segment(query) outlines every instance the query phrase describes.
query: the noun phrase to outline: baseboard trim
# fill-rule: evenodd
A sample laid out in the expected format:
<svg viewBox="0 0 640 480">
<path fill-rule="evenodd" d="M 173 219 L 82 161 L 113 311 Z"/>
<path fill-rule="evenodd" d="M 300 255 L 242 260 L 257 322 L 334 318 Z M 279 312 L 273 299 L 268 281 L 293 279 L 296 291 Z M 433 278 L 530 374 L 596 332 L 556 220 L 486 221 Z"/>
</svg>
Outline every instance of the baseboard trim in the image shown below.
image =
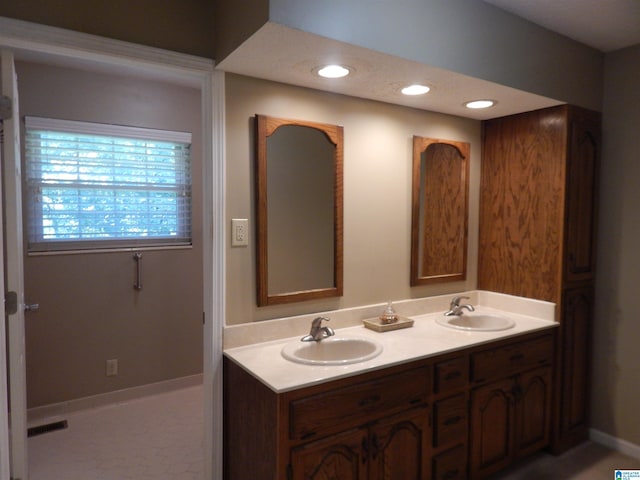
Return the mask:
<svg viewBox="0 0 640 480">
<path fill-rule="evenodd" d="M 590 439 L 595 442 L 610 448 L 616 451 L 637 459 L 640 459 L 640 446 L 595 429 L 590 429 L 589 434 Z"/>
<path fill-rule="evenodd" d="M 81 398 L 68 401 L 31 408 L 27 412 L 27 420 L 29 426 L 37 425 L 46 419 L 47 421 L 81 411 L 129 401 L 151 395 L 166 393 L 175 390 L 200 385 L 204 382 L 202 374 L 188 376 L 134 387 Z"/>
</svg>

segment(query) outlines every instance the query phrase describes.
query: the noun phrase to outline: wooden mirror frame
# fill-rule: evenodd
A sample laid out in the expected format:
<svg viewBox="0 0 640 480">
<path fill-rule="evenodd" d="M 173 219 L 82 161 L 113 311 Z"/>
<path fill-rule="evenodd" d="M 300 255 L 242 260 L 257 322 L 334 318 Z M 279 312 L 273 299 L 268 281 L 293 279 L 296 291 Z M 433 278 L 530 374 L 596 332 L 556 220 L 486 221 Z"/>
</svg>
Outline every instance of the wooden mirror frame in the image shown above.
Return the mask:
<svg viewBox="0 0 640 480">
<path fill-rule="evenodd" d="M 444 282 L 466 280 L 467 258 L 469 176 L 469 157 L 470 148 L 469 143 L 413 136 L 412 206 L 410 286 L 414 286 Z M 440 169 L 441 177 L 432 183 L 433 189 L 428 194 L 435 198 L 435 218 L 440 221 L 439 228 L 430 228 L 429 237 L 420 238 L 421 226 L 421 196 L 427 196 L 421 190 L 421 173 L 422 155 L 431 146 L 440 144 L 451 146 L 458 152 L 461 161 L 457 169 L 445 168 Z M 431 248 L 437 250 L 443 259 L 454 259 L 449 263 L 460 267 L 456 268 L 438 265 L 435 272 L 424 275 L 421 271 L 421 246 L 425 246 L 428 241 Z M 452 237 L 459 230 L 460 235 L 452 243 Z M 455 213 L 459 218 L 452 218 Z"/>
<path fill-rule="evenodd" d="M 256 132 L 255 136 L 256 148 L 256 223 L 257 227 L 256 256 L 257 282 L 257 300 L 258 306 L 276 305 L 332 297 L 338 297 L 343 295 L 343 135 L 343 127 L 329 124 L 297 120 L 275 118 L 264 115 L 255 115 L 255 122 Z M 316 129 L 324 133 L 329 141 L 335 146 L 334 165 L 334 239 L 333 286 L 328 288 L 322 288 L 274 294 L 270 295 L 268 288 L 268 239 L 267 164 L 267 140 L 280 126 L 302 126 Z"/>
</svg>

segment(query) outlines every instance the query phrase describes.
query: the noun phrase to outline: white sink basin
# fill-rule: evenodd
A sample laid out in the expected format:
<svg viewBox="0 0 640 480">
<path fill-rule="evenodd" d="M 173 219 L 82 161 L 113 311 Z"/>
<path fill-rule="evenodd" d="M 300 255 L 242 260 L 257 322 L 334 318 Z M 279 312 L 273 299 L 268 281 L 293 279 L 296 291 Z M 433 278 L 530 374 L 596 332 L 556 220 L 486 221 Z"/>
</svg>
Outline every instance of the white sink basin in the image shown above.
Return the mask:
<svg viewBox="0 0 640 480">
<path fill-rule="evenodd" d="M 318 342 L 312 341 L 307 342 L 299 341 L 291 342 L 284 346 L 281 353 L 284 358 L 291 361 L 304 364 L 315 365 L 342 365 L 362 362 L 373 358 L 379 355 L 382 351 L 382 345 L 370 339 L 355 337 L 330 337 Z"/>
<path fill-rule="evenodd" d="M 497 331 L 509 329 L 515 326 L 515 322 L 508 318 L 495 315 L 479 314 L 465 314 L 458 316 L 443 316 L 436 319 L 437 324 L 450 328 L 468 331 Z"/>
</svg>

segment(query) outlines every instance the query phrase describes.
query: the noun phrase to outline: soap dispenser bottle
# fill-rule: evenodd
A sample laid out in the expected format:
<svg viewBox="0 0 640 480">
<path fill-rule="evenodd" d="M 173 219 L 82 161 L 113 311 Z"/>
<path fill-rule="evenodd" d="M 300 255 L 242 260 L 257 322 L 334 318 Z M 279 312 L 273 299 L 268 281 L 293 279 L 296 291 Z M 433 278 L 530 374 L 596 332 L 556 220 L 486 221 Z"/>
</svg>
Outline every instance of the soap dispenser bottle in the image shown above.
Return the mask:
<svg viewBox="0 0 640 480">
<path fill-rule="evenodd" d="M 380 317 L 381 324 L 389 324 L 397 322 L 399 318 L 395 311 L 391 301 L 389 301 L 384 311 Z"/>
</svg>

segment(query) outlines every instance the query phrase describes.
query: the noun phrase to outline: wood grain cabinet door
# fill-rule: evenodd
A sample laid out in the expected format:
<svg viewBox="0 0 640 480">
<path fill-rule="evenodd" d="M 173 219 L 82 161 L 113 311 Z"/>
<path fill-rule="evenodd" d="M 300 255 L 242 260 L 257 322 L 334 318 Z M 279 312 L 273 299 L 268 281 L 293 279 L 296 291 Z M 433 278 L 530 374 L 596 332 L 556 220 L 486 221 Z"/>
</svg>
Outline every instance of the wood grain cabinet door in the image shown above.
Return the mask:
<svg viewBox="0 0 640 480">
<path fill-rule="evenodd" d="M 551 370 L 548 366 L 522 374 L 518 379 L 516 390 L 517 414 L 517 457 L 523 457 L 549 445 L 550 431 L 550 408 L 552 381 Z"/>
<path fill-rule="evenodd" d="M 565 282 L 573 282 L 593 279 L 595 266 L 595 256 L 597 177 L 599 160 L 600 138 L 599 120 L 590 118 L 586 115 L 576 118 L 571 121 L 569 149 L 567 168 L 566 205 L 566 239 Z"/>
<path fill-rule="evenodd" d="M 429 449 L 430 439 L 429 414 L 427 408 L 418 408 L 403 414 L 382 420 L 371 427 L 370 436 L 371 449 L 369 467 L 369 480 L 430 480 L 430 460 Z"/>
<path fill-rule="evenodd" d="M 362 429 L 355 429 L 295 448 L 291 453 L 291 462 L 292 480 L 367 480 L 367 468 L 368 436 L 367 429 Z"/>
<path fill-rule="evenodd" d="M 559 437 L 570 445 L 576 443 L 577 439 L 585 438 L 588 434 L 589 420 L 589 386 L 591 330 L 594 302 L 593 288 L 589 286 L 579 288 L 567 289 L 564 293 L 562 320 L 562 367 L 560 371 L 562 400 L 560 408 L 560 416 Z"/>
<path fill-rule="evenodd" d="M 514 381 L 510 378 L 505 380 L 497 381 L 478 388 L 472 392 L 471 403 L 470 460 L 470 475 L 471 479 L 482 478 L 507 466 L 512 460 L 514 451 L 515 413 Z"/>
</svg>

